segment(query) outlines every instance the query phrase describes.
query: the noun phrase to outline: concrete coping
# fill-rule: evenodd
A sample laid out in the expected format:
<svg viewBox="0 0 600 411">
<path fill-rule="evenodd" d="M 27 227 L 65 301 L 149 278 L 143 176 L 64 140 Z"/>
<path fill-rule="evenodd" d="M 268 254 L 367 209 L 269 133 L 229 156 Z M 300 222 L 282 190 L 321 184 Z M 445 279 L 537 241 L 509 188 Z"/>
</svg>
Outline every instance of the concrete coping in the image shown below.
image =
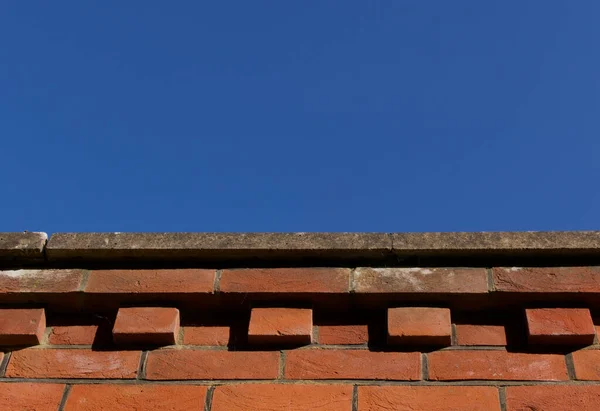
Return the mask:
<svg viewBox="0 0 600 411">
<path fill-rule="evenodd" d="M 600 231 L 582 231 L 578 232 L 512 232 L 398 233 L 57 233 L 52 235 L 46 247 L 46 257 L 49 262 L 58 262 L 72 260 L 108 261 L 113 260 L 149 261 L 168 260 L 220 261 L 253 260 L 296 261 L 300 259 L 334 260 L 353 259 L 386 260 L 413 257 L 441 258 L 448 257 L 490 257 L 505 256 L 528 257 L 547 256 L 574 257 L 579 256 L 600 257 Z M 0 253 L 5 253 L 12 243 L 0 241 Z"/>
<path fill-rule="evenodd" d="M 35 261 L 42 261 L 44 258 L 44 248 L 48 238 L 46 233 L 38 232 L 17 232 L 13 233 L 0 233 L 0 261 L 18 261 L 22 260 Z"/>
</svg>

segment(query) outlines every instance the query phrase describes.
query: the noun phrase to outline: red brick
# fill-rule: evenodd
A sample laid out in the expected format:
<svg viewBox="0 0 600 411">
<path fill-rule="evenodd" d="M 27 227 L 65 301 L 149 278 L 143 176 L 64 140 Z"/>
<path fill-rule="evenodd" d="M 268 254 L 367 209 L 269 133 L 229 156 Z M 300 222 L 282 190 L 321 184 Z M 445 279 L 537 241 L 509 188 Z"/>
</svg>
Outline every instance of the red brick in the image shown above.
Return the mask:
<svg viewBox="0 0 600 411">
<path fill-rule="evenodd" d="M 285 377 L 291 379 L 364 379 L 387 380 L 421 380 L 421 353 L 375 352 L 363 350 L 303 349 L 286 352 Z"/>
<path fill-rule="evenodd" d="M 68 397 L 65 407 L 65 411 L 90 411 L 107 410 L 114 411 L 147 410 L 181 411 L 196 410 L 203 410 L 208 387 L 187 385 L 132 385 L 96 384 L 94 385 L 74 385 Z"/>
<path fill-rule="evenodd" d="M 273 384 L 241 384 L 220 386 L 215 389 L 212 404 L 212 411 L 273 411 L 277 410 L 296 411 L 314 410 L 319 411 L 327 411 L 352 410 L 352 393 L 353 387 L 349 385 L 307 385 L 295 384 L 291 385 Z"/>
<path fill-rule="evenodd" d="M 46 349 L 32 348 L 13 352 L 6 371 L 6 376 L 16 378 L 116 378 L 123 379 L 136 377 L 139 365 L 141 353 L 136 351 L 93 351 L 86 349 Z"/>
<path fill-rule="evenodd" d="M 450 345 L 452 332 L 451 325 L 450 310 L 446 308 L 404 307 L 388 309 L 388 342 L 391 344 L 427 344 Z"/>
<path fill-rule="evenodd" d="M 569 308 L 546 308 L 542 309 L 525 309 L 528 328 L 528 338 L 530 343 L 535 344 L 582 344 L 589 345 L 593 343 L 595 335 L 595 329 L 589 309 Z"/>
<path fill-rule="evenodd" d="M 577 385 L 547 385 L 543 386 L 511 386 L 506 388 L 506 411 L 598 411 L 600 403 L 600 386 L 594 385 L 577 386 Z"/>
<path fill-rule="evenodd" d="M 474 351 L 460 350 L 446 350 L 434 352 L 428 355 L 429 373 L 429 379 L 446 381 L 457 380 L 522 380 L 559 381 L 568 379 L 564 355 L 550 354 L 535 354 L 513 353 L 496 350 L 478 350 Z"/>
<path fill-rule="evenodd" d="M 576 378 L 579 380 L 589 380 L 600 381 L 600 350 L 580 350 L 572 353 L 572 358 L 573 360 Z"/>
<path fill-rule="evenodd" d="M 90 345 L 94 342 L 98 329 L 98 325 L 70 325 L 66 326 L 55 326 L 53 327 L 48 339 L 48 343 L 56 345 Z"/>
<path fill-rule="evenodd" d="M 61 293 L 78 291 L 83 275 L 83 270 L 69 269 L 62 270 L 54 269 L 43 270 L 29 269 L 23 269 L 21 270 L 0 270 L 0 294 L 9 293 Z"/>
<path fill-rule="evenodd" d="M 318 327 L 319 339 L 319 344 L 330 345 L 359 345 L 368 343 L 368 329 L 367 325 L 322 325 Z"/>
<path fill-rule="evenodd" d="M 436 387 L 402 386 L 379 386 L 359 386 L 358 391 L 358 410 L 363 411 L 381 411 L 385 410 L 404 411 L 426 410 L 431 411 L 452 411 L 456 410 L 467 411 L 500 411 L 500 407 L 498 391 L 495 387 L 453 386 Z"/>
<path fill-rule="evenodd" d="M 45 310 L 41 309 L 0 309 L 0 345 L 36 345 L 41 343 L 45 333 L 46 323 Z"/>
<path fill-rule="evenodd" d="M 497 292 L 554 293 L 600 293 L 600 267 L 521 267 L 508 268 L 493 268 L 494 287 Z"/>
<path fill-rule="evenodd" d="M 62 384 L 46 384 L 22 382 L 23 383 L 0 383 L 0 409 L 3 411 L 56 411 L 60 403 L 66 386 Z"/>
<path fill-rule="evenodd" d="M 230 333 L 230 328 L 226 326 L 188 326 L 184 328 L 183 344 L 188 345 L 219 346 L 224 346 L 228 345 Z"/>
<path fill-rule="evenodd" d="M 143 307 L 136 307 L 132 308 L 120 308 L 117 315 L 113 329 L 113 338 L 115 343 L 120 344 L 138 344 L 161 345 L 168 345 L 175 344 L 179 333 L 180 321 L 179 310 L 175 308 Z"/>
<path fill-rule="evenodd" d="M 91 293 L 134 294 L 148 294 L 157 293 L 162 295 L 173 293 L 212 293 L 213 289 L 215 270 L 203 269 L 160 269 L 158 270 L 99 270 L 91 271 L 88 283 L 85 292 Z"/>
<path fill-rule="evenodd" d="M 487 277 L 486 270 L 477 268 L 471 269 L 420 268 L 363 268 L 355 269 L 354 278 L 355 293 L 437 293 L 484 294 L 488 292 Z"/>
<path fill-rule="evenodd" d="M 248 333 L 248 342 L 252 344 L 272 344 L 279 343 L 302 344 L 310 344 L 312 341 L 312 309 L 287 308 L 252 308 Z"/>
<path fill-rule="evenodd" d="M 496 346 L 504 346 L 507 344 L 505 327 L 501 325 L 477 325 L 457 324 L 456 329 L 457 345 L 474 346 L 479 345 Z"/>
<path fill-rule="evenodd" d="M 262 352 L 254 351 L 250 352 L 215 350 L 166 349 L 149 352 L 146 370 L 146 378 L 150 380 L 177 380 L 200 379 L 208 380 L 225 379 L 276 379 L 279 371 L 279 352 L 274 351 L 268 352 Z"/>
<path fill-rule="evenodd" d="M 246 269 L 224 270 L 221 277 L 220 286 L 220 291 L 227 293 L 342 293 L 347 293 L 349 289 L 349 280 L 350 270 L 343 268 L 274 268 L 272 269 Z"/>
</svg>

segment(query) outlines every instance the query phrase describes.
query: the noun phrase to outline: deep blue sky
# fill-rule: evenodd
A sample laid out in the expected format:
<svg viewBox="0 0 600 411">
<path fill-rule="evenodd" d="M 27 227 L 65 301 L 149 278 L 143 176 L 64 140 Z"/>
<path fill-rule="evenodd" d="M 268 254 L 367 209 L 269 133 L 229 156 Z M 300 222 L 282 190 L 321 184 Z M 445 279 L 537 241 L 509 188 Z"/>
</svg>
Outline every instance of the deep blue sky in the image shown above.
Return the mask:
<svg viewBox="0 0 600 411">
<path fill-rule="evenodd" d="M 1 231 L 444 231 L 600 229 L 600 4 L 599 0 L 493 1 L 350 1 L 142 1 L 3 1 L 0 5 L 0 120 Z"/>
</svg>

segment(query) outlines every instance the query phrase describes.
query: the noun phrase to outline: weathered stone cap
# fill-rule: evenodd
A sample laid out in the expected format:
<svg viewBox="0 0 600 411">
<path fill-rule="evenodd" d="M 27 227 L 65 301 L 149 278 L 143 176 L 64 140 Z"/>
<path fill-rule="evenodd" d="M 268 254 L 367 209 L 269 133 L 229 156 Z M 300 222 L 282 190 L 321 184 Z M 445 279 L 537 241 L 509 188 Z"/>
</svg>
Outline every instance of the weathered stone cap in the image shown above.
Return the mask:
<svg viewBox="0 0 600 411">
<path fill-rule="evenodd" d="M 301 259 L 306 258 L 337 259 L 350 258 L 355 259 L 366 258 L 383 260 L 395 257 L 420 256 L 451 257 L 457 256 L 474 257 L 499 256 L 546 256 L 550 255 L 573 256 L 600 256 L 600 231 L 581 232 L 491 232 L 469 233 L 58 233 L 52 235 L 46 248 L 48 261 L 60 261 L 76 259 L 99 260 L 129 259 L 134 260 L 191 259 L 205 260 L 266 259 Z"/>
<path fill-rule="evenodd" d="M 0 233 L 0 260 L 5 261 L 13 261 L 18 262 L 24 260 L 43 260 L 44 256 L 44 250 L 47 240 L 47 234 L 40 232 L 26 232 L 18 233 Z"/>
</svg>

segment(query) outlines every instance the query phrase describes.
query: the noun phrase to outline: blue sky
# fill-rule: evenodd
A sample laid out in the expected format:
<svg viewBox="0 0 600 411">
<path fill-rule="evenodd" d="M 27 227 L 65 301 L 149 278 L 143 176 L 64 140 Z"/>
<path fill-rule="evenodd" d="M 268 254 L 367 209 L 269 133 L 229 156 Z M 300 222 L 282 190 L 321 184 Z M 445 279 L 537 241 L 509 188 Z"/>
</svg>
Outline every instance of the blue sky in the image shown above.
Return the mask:
<svg viewBox="0 0 600 411">
<path fill-rule="evenodd" d="M 4 1 L 0 6 L 0 167 L 1 231 L 458 231 L 600 229 L 600 4 L 597 0 L 499 1 L 266 1 L 142 1 Z"/>
</svg>

